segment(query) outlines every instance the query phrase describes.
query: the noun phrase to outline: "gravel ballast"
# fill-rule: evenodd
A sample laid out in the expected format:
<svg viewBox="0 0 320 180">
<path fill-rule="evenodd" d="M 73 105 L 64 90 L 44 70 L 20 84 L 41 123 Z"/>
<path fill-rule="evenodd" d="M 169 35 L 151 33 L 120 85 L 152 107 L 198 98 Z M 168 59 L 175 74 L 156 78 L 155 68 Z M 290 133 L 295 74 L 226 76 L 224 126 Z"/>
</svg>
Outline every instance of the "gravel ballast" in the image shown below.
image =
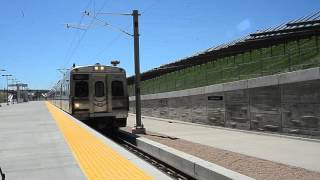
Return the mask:
<svg viewBox="0 0 320 180">
<path fill-rule="evenodd" d="M 146 135 L 138 135 L 140 136 L 154 141 L 168 146 L 203 159 L 216 164 L 245 175 L 257 179 L 266 179 L 275 180 L 273 179 L 298 180 L 302 179 L 309 180 L 320 180 L 320 172 L 311 171 L 306 169 L 301 168 L 287 165 L 266 160 L 233 152 L 204 145 L 173 137 L 171 137 L 161 134 L 148 131 Z M 131 128 L 127 127 L 128 128 L 122 128 L 123 131 L 131 132 Z"/>
</svg>

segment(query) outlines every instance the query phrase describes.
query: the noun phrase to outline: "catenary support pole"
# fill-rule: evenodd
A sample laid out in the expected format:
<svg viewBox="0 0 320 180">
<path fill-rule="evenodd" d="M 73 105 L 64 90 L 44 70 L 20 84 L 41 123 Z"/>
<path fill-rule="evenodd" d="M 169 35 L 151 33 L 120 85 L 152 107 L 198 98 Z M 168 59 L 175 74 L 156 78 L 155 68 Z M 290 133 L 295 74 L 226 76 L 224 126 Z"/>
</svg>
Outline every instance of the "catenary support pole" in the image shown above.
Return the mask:
<svg viewBox="0 0 320 180">
<path fill-rule="evenodd" d="M 139 50 L 139 25 L 138 18 L 140 14 L 139 15 L 138 10 L 133 10 L 132 17 L 133 15 L 133 20 L 134 40 L 134 53 L 135 73 L 135 95 L 136 115 L 136 124 L 134 128 L 132 129 L 132 133 L 139 134 L 145 134 L 146 131 L 144 127 L 143 126 L 141 119 L 141 99 L 140 79 L 141 81 L 140 73 L 140 69 Z"/>
</svg>

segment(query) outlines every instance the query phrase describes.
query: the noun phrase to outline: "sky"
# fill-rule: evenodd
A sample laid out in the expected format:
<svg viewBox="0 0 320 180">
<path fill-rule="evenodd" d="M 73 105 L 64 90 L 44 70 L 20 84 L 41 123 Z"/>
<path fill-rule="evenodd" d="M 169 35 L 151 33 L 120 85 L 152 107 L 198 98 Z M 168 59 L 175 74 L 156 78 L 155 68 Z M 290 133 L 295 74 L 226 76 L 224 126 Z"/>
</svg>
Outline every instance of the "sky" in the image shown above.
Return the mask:
<svg viewBox="0 0 320 180">
<path fill-rule="evenodd" d="M 56 69 L 70 68 L 74 62 L 77 65 L 89 65 L 99 63 L 109 65 L 111 60 L 120 60 L 120 66 L 126 69 L 128 77 L 134 74 L 133 53 L 133 38 L 117 30 L 119 28 L 132 34 L 132 16 L 107 15 L 102 13 L 131 13 L 133 9 L 137 9 L 142 14 L 139 18 L 140 38 L 140 56 L 141 72 L 184 58 L 198 52 L 238 38 L 261 29 L 271 27 L 316 12 L 320 10 L 320 1 L 314 0 L 206 0 L 199 1 L 193 0 L 54 0 L 0 0 L 0 69 L 4 69 L 8 72 L 0 72 L 10 74 L 20 81 L 29 84 L 29 89 L 50 89 L 61 77 L 61 73 Z M 5 79 L 0 77 L 0 89 L 6 86 Z M 83 15 L 86 9 L 92 16 Z M 105 23 L 112 24 L 113 28 L 104 26 Z M 73 28 L 66 28 L 67 22 Z M 96 16 L 99 21 L 91 17 Z"/>
</svg>

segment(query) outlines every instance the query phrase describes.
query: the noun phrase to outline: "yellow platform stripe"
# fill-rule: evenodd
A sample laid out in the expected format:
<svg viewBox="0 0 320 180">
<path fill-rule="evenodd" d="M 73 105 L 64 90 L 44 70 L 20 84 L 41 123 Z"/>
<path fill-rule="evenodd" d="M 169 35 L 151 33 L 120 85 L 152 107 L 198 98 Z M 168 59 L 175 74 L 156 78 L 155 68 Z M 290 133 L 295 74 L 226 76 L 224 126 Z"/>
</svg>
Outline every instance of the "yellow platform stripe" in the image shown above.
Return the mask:
<svg viewBox="0 0 320 180">
<path fill-rule="evenodd" d="M 139 180 L 150 179 L 154 179 L 144 172 L 131 162 L 127 159 L 123 157 L 99 139 L 78 124 L 67 116 L 60 110 L 49 102 L 45 102 L 51 114 L 55 120 L 59 128 L 66 140 L 79 165 L 84 173 L 88 179 L 104 179 L 102 180 L 113 179 L 127 180 L 135 179 Z"/>
</svg>

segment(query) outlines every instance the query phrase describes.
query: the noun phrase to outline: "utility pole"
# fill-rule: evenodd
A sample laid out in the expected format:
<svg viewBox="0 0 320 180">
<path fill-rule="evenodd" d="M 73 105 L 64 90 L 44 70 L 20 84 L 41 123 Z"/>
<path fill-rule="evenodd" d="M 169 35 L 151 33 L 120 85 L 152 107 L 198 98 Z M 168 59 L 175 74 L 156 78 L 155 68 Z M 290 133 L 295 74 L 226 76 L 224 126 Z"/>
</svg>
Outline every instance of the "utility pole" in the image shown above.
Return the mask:
<svg viewBox="0 0 320 180">
<path fill-rule="evenodd" d="M 8 77 L 13 76 L 10 74 L 4 74 L 6 75 L 1 75 L 5 77 L 6 77 L 7 83 L 7 89 L 6 94 L 7 100 L 6 98 L 7 105 L 9 105 L 8 98 Z"/>
<path fill-rule="evenodd" d="M 97 18 L 95 13 L 95 15 L 92 16 L 90 12 L 86 11 L 83 13 L 87 16 L 91 17 L 96 20 L 104 24 L 103 25 L 103 26 L 107 26 L 129 36 L 134 38 L 134 52 L 135 74 L 135 89 L 136 117 L 136 124 L 134 128 L 132 129 L 132 133 L 137 134 L 145 134 L 146 130 L 143 125 L 141 119 L 141 104 L 140 85 L 140 81 L 141 79 L 140 74 L 140 70 L 139 49 L 139 23 L 138 19 L 140 15 L 138 11 L 139 10 L 134 10 L 133 9 L 132 14 L 126 13 L 98 13 L 96 14 L 114 15 L 132 16 L 133 18 L 133 31 L 134 31 L 133 35 L 130 33 L 126 32 L 126 31 L 116 27 L 109 23 Z M 90 26 L 77 25 L 67 24 L 67 28 L 71 28 L 82 29 L 90 27 Z"/>
<path fill-rule="evenodd" d="M 135 73 L 135 94 L 136 114 L 136 124 L 134 128 L 132 129 L 132 133 L 137 134 L 145 134 L 146 132 L 146 130 L 143 125 L 141 119 L 141 103 L 140 84 L 141 77 L 140 74 L 140 69 L 139 50 L 139 25 L 138 18 L 140 14 L 139 15 L 138 10 L 133 10 L 132 17 L 133 15 L 133 21 L 134 41 L 134 53 Z"/>
</svg>

